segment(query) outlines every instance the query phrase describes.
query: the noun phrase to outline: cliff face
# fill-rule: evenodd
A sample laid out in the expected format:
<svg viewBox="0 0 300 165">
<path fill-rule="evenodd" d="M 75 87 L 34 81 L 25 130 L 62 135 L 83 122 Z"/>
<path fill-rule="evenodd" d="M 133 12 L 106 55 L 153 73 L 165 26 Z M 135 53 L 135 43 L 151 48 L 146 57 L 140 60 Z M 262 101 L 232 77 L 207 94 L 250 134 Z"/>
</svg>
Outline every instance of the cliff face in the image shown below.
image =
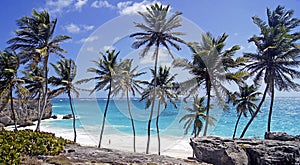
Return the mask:
<svg viewBox="0 0 300 165">
<path fill-rule="evenodd" d="M 271 164 L 295 164 L 300 163 L 300 136 L 294 136 L 288 135 L 284 133 L 269 133 L 265 135 L 267 139 L 237 139 L 235 140 L 217 137 L 203 137 L 191 140 L 190 144 L 194 151 L 195 155 L 198 160 L 218 165 L 219 164 L 235 165 L 260 164 L 264 165 Z"/>
<path fill-rule="evenodd" d="M 18 125 L 23 125 L 29 122 L 38 120 L 38 102 L 34 100 L 30 100 L 32 101 L 28 101 L 28 103 L 23 107 L 27 107 L 23 109 L 16 100 L 15 102 L 14 100 L 14 109 L 16 113 L 16 120 Z M 13 120 L 10 104 L 6 104 L 8 105 L 3 109 L 0 110 L 0 125 L 8 126 L 9 125 L 13 125 Z M 52 103 L 49 101 L 48 101 L 43 118 L 44 119 L 50 118 L 52 114 Z"/>
</svg>

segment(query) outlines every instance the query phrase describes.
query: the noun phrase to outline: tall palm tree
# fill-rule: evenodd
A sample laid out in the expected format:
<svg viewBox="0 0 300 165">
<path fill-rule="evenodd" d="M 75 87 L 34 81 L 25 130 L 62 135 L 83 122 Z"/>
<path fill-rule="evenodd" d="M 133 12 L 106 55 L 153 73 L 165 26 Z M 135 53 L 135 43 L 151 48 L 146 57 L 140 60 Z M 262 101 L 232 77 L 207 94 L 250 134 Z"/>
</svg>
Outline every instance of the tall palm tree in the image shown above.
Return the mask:
<svg viewBox="0 0 300 165">
<path fill-rule="evenodd" d="M 179 123 L 180 123 L 185 120 L 186 120 L 185 124 L 184 125 L 185 133 L 184 131 L 185 136 L 190 130 L 191 126 L 194 126 L 192 127 L 193 129 L 192 134 L 195 137 L 199 136 L 200 132 L 202 129 L 203 125 L 203 121 L 206 121 L 206 116 L 205 112 L 207 109 L 205 105 L 205 97 L 203 97 L 199 98 L 196 94 L 193 98 L 192 108 L 188 107 L 183 108 L 186 109 L 189 113 L 183 116 L 179 121 Z M 212 117 L 210 117 L 207 122 L 211 125 L 213 125 L 213 124 L 216 119 L 215 119 Z"/>
<path fill-rule="evenodd" d="M 147 99 L 146 106 L 146 108 L 153 107 L 154 107 L 154 100 L 157 99 L 158 101 L 157 107 L 156 126 L 158 141 L 158 155 L 160 155 L 160 142 L 159 121 L 159 117 L 161 112 L 160 111 L 161 105 L 163 106 L 163 110 L 167 108 L 167 99 L 176 109 L 177 107 L 176 100 L 178 100 L 178 96 L 176 90 L 177 85 L 174 81 L 177 74 L 171 75 L 170 74 L 170 67 L 166 67 L 159 66 L 159 71 L 156 78 L 154 77 L 155 73 L 154 69 L 150 69 L 153 76 L 153 78 L 149 84 L 148 82 L 148 88 L 146 88 L 142 94 L 141 100 L 143 100 Z M 155 91 L 156 95 L 152 95 Z M 151 97 L 155 96 L 155 98 Z"/>
<path fill-rule="evenodd" d="M 300 38 L 300 34 L 292 31 L 300 24 L 300 19 L 293 18 L 293 10 L 286 11 L 284 7 L 278 6 L 273 12 L 267 9 L 268 23 L 257 17 L 252 17 L 253 21 L 260 29 L 260 35 L 251 37 L 248 41 L 253 42 L 257 48 L 257 53 L 246 53 L 243 55 L 252 61 L 247 64 L 245 69 L 249 71 L 250 75 L 254 76 L 254 84 L 261 84 L 261 79 L 266 85 L 263 96 L 263 97 L 256 111 L 245 127 L 241 135 L 242 138 L 246 131 L 258 113 L 265 99 L 267 93 L 269 93 L 271 98 L 268 121 L 267 132 L 271 132 L 271 121 L 275 91 L 274 93 L 275 88 L 280 91 L 287 91 L 294 90 L 298 91 L 300 89 L 300 85 L 292 80 L 292 79 L 300 77 L 300 72 L 296 69 L 300 64 L 299 57 L 300 49 L 297 43 Z"/>
<path fill-rule="evenodd" d="M 177 11 L 169 17 L 168 16 L 170 6 L 163 6 L 156 3 L 146 8 L 148 12 L 138 12 L 143 18 L 146 24 L 140 23 L 135 23 L 135 26 L 143 30 L 145 32 L 138 32 L 130 35 L 130 37 L 135 37 L 136 41 L 132 45 L 133 48 L 137 49 L 145 45 L 145 47 L 141 53 L 141 56 L 144 57 L 149 51 L 151 47 L 155 47 L 154 53 L 152 57 L 154 60 L 154 67 L 155 79 L 157 72 L 157 67 L 160 45 L 167 49 L 172 58 L 174 59 L 173 54 L 172 56 L 170 45 L 179 51 L 181 49 L 178 43 L 186 43 L 177 36 L 183 35 L 183 33 L 172 31 L 176 28 L 181 26 L 180 22 L 181 20 L 180 15 L 183 13 Z M 149 152 L 150 138 L 151 134 L 150 130 L 153 113 L 154 106 L 151 110 L 148 123 L 148 135 L 146 153 L 147 155 Z M 155 96 L 155 90 L 153 94 Z M 153 100 L 153 106 L 155 101 Z M 154 96 L 151 98 L 155 98 Z"/>
<path fill-rule="evenodd" d="M 115 81 L 114 82 L 114 88 L 112 91 L 113 96 L 114 95 L 118 95 L 121 91 L 122 95 L 122 96 L 126 96 L 128 111 L 130 116 L 133 134 L 133 148 L 135 153 L 136 151 L 136 147 L 135 142 L 136 134 L 135 130 L 134 121 L 132 114 L 131 109 L 129 98 L 129 91 L 134 97 L 136 92 L 140 93 L 141 94 L 140 90 L 142 89 L 141 84 L 146 84 L 146 82 L 141 80 L 137 80 L 136 78 L 146 73 L 147 72 L 137 72 L 138 66 L 137 66 L 132 69 L 132 59 L 124 59 L 126 60 L 121 60 L 121 62 L 117 65 L 115 69 L 115 73 L 116 73 L 114 77 Z"/>
<path fill-rule="evenodd" d="M 50 97 L 55 97 L 63 93 L 65 93 L 68 95 L 70 107 L 72 112 L 73 118 L 73 124 L 74 138 L 74 142 L 76 142 L 77 135 L 76 130 L 76 119 L 73 106 L 71 93 L 75 94 L 77 98 L 79 97 L 79 93 L 76 89 L 73 82 L 75 78 L 76 74 L 76 68 L 77 68 L 75 63 L 74 60 L 70 59 L 64 59 L 66 60 L 61 60 L 57 62 L 57 65 L 50 63 L 54 69 L 57 75 L 57 77 L 53 76 L 49 78 L 50 85 L 51 84 L 55 86 L 59 86 L 59 88 L 52 90 L 49 94 Z"/>
<path fill-rule="evenodd" d="M 246 84 L 242 85 L 244 86 L 239 86 L 239 92 L 234 92 L 233 95 L 233 105 L 236 106 L 237 114 L 238 114 L 238 118 L 236 122 L 234 131 L 233 135 L 233 139 L 235 138 L 236 132 L 238 125 L 240 119 L 243 114 L 246 118 L 247 116 L 247 112 L 248 110 L 252 117 L 254 113 L 254 112 L 257 108 L 257 106 L 254 102 L 258 101 L 260 99 L 256 98 L 262 93 L 258 92 L 257 91 L 257 87 L 256 87 L 253 85 L 249 86 Z"/>
<path fill-rule="evenodd" d="M 0 85 L 1 83 L 0 90 L 0 97 L 2 101 L 2 107 L 1 109 L 7 105 L 10 99 L 10 108 L 12 112 L 13 121 L 14 121 L 15 130 L 17 130 L 17 126 L 16 115 L 14 108 L 13 90 L 21 80 L 17 78 L 17 73 L 19 66 L 19 60 L 17 56 L 14 54 L 6 51 L 4 52 L 0 52 Z"/>
<path fill-rule="evenodd" d="M 15 31 L 16 37 L 10 39 L 7 43 L 11 45 L 7 48 L 10 50 L 19 50 L 20 57 L 21 59 L 21 63 L 25 63 L 30 62 L 30 68 L 37 65 L 38 63 L 43 62 L 44 77 L 45 79 L 43 99 L 43 105 L 41 114 L 40 114 L 36 130 L 38 131 L 40 128 L 40 123 L 46 107 L 48 99 L 48 61 L 50 54 L 55 54 L 63 58 L 62 52 L 63 54 L 67 51 L 60 47 L 60 43 L 70 38 L 69 36 L 61 35 L 54 36 L 54 32 L 56 27 L 57 19 L 51 20 L 49 13 L 46 11 L 38 12 L 34 9 L 31 17 L 25 16 L 18 20 L 17 19 L 17 24 L 19 29 Z"/>
<path fill-rule="evenodd" d="M 103 135 L 105 122 L 108 108 L 113 87 L 113 83 L 115 74 L 115 68 L 117 65 L 117 58 L 120 52 L 115 52 L 115 50 L 109 51 L 111 50 L 106 50 L 106 55 L 101 52 L 100 51 L 101 58 L 100 58 L 96 61 L 91 61 L 96 64 L 96 68 L 90 68 L 86 71 L 94 74 L 95 72 L 96 76 L 91 78 L 83 79 L 76 82 L 79 83 L 85 83 L 91 81 L 96 81 L 96 83 L 95 87 L 91 90 L 90 94 L 91 94 L 97 91 L 104 90 L 108 90 L 107 99 L 103 116 L 103 118 L 99 142 L 98 147 L 99 148 L 101 147 L 102 135 Z"/>
<path fill-rule="evenodd" d="M 232 62 L 238 63 L 238 59 L 234 61 L 231 57 L 239 48 L 239 46 L 234 46 L 226 50 L 223 50 L 225 46 L 225 42 L 228 36 L 224 33 L 220 38 L 214 39 L 210 33 L 206 33 L 202 35 L 202 41 L 200 44 L 196 43 L 190 43 L 189 46 L 193 54 L 193 61 L 189 62 L 188 60 L 182 59 L 177 60 L 173 63 L 175 67 L 182 67 L 188 70 L 193 76 L 192 78 L 180 84 L 181 92 L 189 94 L 187 96 L 194 95 L 203 85 L 206 91 L 207 100 L 206 107 L 206 116 L 208 120 L 210 118 L 209 114 L 212 95 L 216 95 L 216 101 L 226 109 L 227 107 L 225 103 L 223 98 L 229 96 L 229 92 L 224 83 L 226 81 L 232 81 L 239 82 L 243 79 L 239 76 L 244 75 L 240 73 L 230 73 L 229 68 L 237 67 Z M 207 135 L 208 122 L 206 122 L 205 125 L 203 136 Z"/>
</svg>

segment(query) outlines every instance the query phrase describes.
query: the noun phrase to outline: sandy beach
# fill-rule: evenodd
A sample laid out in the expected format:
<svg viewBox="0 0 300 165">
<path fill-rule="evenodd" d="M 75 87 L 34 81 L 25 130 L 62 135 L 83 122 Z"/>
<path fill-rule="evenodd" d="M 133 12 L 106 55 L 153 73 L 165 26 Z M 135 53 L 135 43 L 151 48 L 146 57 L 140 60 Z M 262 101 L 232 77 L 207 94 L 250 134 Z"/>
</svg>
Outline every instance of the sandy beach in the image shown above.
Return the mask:
<svg viewBox="0 0 300 165">
<path fill-rule="evenodd" d="M 186 158 L 192 156 L 192 150 L 189 144 L 189 138 L 185 137 L 165 136 L 161 136 L 161 155 L 166 155 L 179 158 Z M 124 151 L 128 151 L 133 152 L 133 137 L 130 135 L 122 133 L 110 134 L 106 134 L 104 133 L 101 147 L 106 148 L 116 149 Z M 99 136 L 94 136 L 87 131 L 81 128 L 77 129 L 77 141 L 80 145 L 89 146 L 97 146 L 99 141 Z M 50 119 L 42 121 L 40 130 L 45 132 L 49 132 L 53 133 L 58 137 L 62 137 L 66 139 L 73 140 L 74 136 L 72 131 L 74 130 L 49 127 L 45 126 L 44 122 L 48 122 L 54 119 Z M 145 153 L 146 150 L 147 136 L 136 136 L 136 151 L 140 153 Z M 155 136 L 151 136 L 150 147 L 150 154 L 157 154 L 158 147 L 157 142 L 157 136 L 153 135 Z M 35 130 L 36 126 L 36 125 L 19 128 L 17 130 L 28 129 Z M 4 128 L 8 130 L 13 130 L 14 126 L 9 126 Z M 33 123 L 36 124 L 36 122 Z"/>
</svg>

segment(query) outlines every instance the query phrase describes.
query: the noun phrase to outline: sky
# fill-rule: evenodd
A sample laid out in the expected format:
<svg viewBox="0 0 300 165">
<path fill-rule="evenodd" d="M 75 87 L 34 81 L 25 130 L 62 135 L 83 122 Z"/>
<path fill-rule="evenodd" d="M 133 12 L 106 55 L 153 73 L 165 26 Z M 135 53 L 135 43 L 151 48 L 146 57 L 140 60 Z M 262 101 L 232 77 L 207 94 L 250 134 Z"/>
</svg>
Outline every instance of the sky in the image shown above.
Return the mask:
<svg viewBox="0 0 300 165">
<path fill-rule="evenodd" d="M 266 8 L 274 9 L 279 5 L 285 6 L 286 8 L 295 10 L 294 17 L 300 18 L 300 0 L 229 0 L 225 1 L 217 0 L 163 0 L 159 1 L 143 0 L 129 1 L 121 0 L 39 0 L 1 0 L 3 8 L 0 12 L 1 27 L 0 34 L 0 50 L 4 50 L 7 46 L 6 41 L 15 36 L 13 31 L 17 29 L 16 20 L 24 16 L 30 16 L 33 8 L 39 11 L 46 10 L 50 13 L 52 18 L 58 19 L 55 35 L 70 35 L 72 39 L 60 45 L 69 52 L 64 56 L 77 60 L 76 62 L 83 66 L 79 68 L 79 75 L 84 77 L 87 75 L 85 67 L 93 65 L 85 61 L 98 58 L 98 52 L 114 47 L 124 53 L 123 57 L 131 55 L 140 60 L 140 65 L 146 65 L 151 59 L 143 59 L 139 58 L 134 55 L 138 50 L 134 50 L 130 48 L 130 42 L 132 43 L 128 35 L 136 30 L 133 22 L 137 22 L 141 21 L 137 11 L 144 11 L 145 7 L 155 2 L 171 6 L 171 12 L 182 11 L 183 23 L 181 30 L 188 34 L 186 39 L 199 42 L 201 31 L 209 32 L 216 36 L 226 33 L 229 35 L 226 46 L 240 45 L 241 50 L 236 53 L 236 56 L 240 56 L 245 52 L 255 52 L 255 46 L 247 41 L 252 36 L 259 33 L 259 29 L 252 21 L 251 16 L 257 16 L 266 21 Z M 289 93 L 284 92 L 277 95 L 280 96 L 300 96 L 300 94 L 295 92 Z M 183 53 L 178 53 L 179 57 L 187 52 L 183 51 Z M 53 57 L 50 61 L 55 61 L 57 57 Z M 162 62 L 164 57 L 162 54 Z"/>
</svg>

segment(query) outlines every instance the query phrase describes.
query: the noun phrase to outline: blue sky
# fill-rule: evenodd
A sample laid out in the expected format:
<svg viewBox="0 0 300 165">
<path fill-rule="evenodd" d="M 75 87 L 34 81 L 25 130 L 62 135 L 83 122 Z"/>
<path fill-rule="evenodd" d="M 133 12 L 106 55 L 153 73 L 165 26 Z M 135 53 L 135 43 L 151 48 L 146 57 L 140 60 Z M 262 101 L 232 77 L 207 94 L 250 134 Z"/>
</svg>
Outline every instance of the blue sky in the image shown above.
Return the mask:
<svg viewBox="0 0 300 165">
<path fill-rule="evenodd" d="M 45 9 L 50 12 L 51 16 L 58 19 L 56 30 L 56 34 L 70 35 L 73 39 L 61 45 L 69 52 L 66 56 L 71 58 L 76 59 L 84 47 L 84 43 L 95 42 L 99 43 L 104 42 L 105 38 L 100 35 L 94 35 L 100 29 L 106 25 L 111 28 L 110 33 L 122 28 L 122 25 L 118 24 L 114 27 L 110 26 L 113 20 L 123 20 L 128 17 L 126 28 L 132 24 L 132 29 L 134 29 L 133 16 L 137 11 L 144 10 L 146 6 L 153 3 L 154 1 L 146 0 L 133 1 L 117 0 L 37 0 L 3 0 L 2 3 L 3 8 L 0 12 L 1 27 L 0 34 L 0 51 L 7 47 L 6 41 L 14 36 L 13 31 L 18 29 L 14 21 L 26 15 L 30 16 L 33 8 L 40 10 Z M 216 0 L 163 0 L 155 2 L 159 2 L 165 5 L 170 4 L 171 8 L 171 12 L 181 11 L 184 18 L 197 26 L 206 32 L 211 32 L 215 37 L 225 32 L 229 35 L 227 43 L 228 47 L 237 44 L 241 46 L 241 50 L 237 54 L 237 56 L 242 55 L 243 52 L 255 51 L 255 47 L 246 41 L 254 34 L 259 34 L 259 30 L 252 21 L 251 16 L 258 16 L 265 20 L 266 18 L 266 8 L 274 9 L 278 5 L 284 6 L 288 9 L 295 9 L 294 17 L 300 18 L 300 11 L 298 10 L 300 5 L 300 0 L 238 0 L 226 0 L 228 1 Z M 103 51 L 105 47 L 99 47 L 93 52 Z M 200 33 L 194 35 L 200 39 Z M 298 93 L 293 93 L 292 95 L 298 95 Z M 291 95 L 285 93 L 284 95 Z"/>
</svg>

